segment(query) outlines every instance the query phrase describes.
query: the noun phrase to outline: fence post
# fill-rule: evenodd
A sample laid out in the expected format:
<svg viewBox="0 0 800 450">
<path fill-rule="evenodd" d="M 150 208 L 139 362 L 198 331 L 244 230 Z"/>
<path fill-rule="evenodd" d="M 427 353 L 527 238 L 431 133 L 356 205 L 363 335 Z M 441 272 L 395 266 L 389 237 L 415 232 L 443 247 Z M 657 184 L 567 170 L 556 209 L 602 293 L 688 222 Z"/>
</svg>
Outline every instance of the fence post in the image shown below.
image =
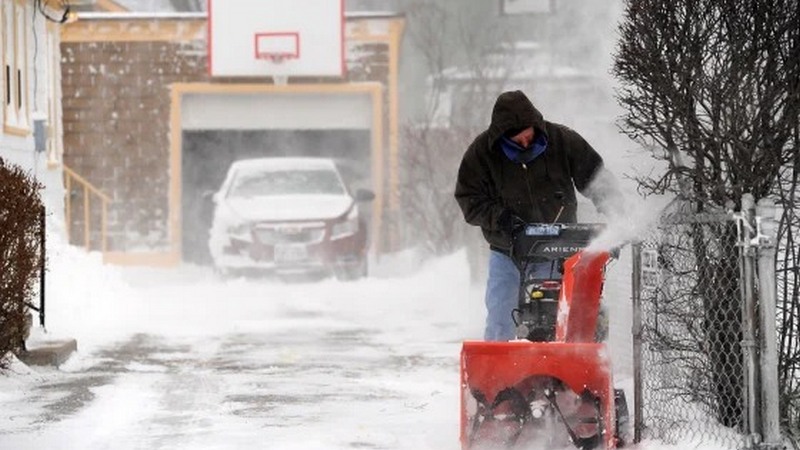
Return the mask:
<svg viewBox="0 0 800 450">
<path fill-rule="evenodd" d="M 642 246 L 641 242 L 634 242 L 631 247 L 632 251 L 632 329 L 633 355 L 634 400 L 634 443 L 640 443 L 643 426 L 642 366 L 642 332 L 643 328 L 642 324 L 641 303 L 641 252 Z"/>
<path fill-rule="evenodd" d="M 776 209 L 773 201 L 767 198 L 759 200 L 757 208 L 758 271 L 760 315 L 761 339 L 761 386 L 762 426 L 763 448 L 775 449 L 784 448 L 781 444 L 779 412 L 778 358 L 776 320 L 777 316 L 776 307 L 776 256 L 777 222 L 775 216 Z"/>
<path fill-rule="evenodd" d="M 745 409 L 745 432 L 749 437 L 753 446 L 760 441 L 759 395 L 758 349 L 756 339 L 757 311 L 754 293 L 755 265 L 754 249 L 752 245 L 755 202 L 753 197 L 750 193 L 742 195 L 741 210 L 737 225 L 738 235 L 738 243 L 740 247 L 740 284 L 742 300 L 742 349 L 744 361 L 744 398 L 746 402 Z"/>
</svg>

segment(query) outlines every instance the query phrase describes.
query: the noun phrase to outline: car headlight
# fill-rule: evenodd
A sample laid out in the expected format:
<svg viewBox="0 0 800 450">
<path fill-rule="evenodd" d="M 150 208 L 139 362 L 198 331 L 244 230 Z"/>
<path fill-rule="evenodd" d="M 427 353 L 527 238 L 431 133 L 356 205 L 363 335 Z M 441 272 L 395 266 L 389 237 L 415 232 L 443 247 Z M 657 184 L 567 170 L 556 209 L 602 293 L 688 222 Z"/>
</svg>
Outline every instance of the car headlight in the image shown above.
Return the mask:
<svg viewBox="0 0 800 450">
<path fill-rule="evenodd" d="M 239 223 L 237 224 L 229 225 L 227 229 L 228 234 L 233 237 L 248 239 L 250 238 L 250 225 L 247 223 Z"/>
<path fill-rule="evenodd" d="M 336 223 L 332 226 L 331 233 L 331 239 L 338 239 L 354 235 L 358 230 L 359 226 L 358 219 L 358 212 L 357 207 L 354 206 L 346 217 L 344 221 Z"/>
</svg>

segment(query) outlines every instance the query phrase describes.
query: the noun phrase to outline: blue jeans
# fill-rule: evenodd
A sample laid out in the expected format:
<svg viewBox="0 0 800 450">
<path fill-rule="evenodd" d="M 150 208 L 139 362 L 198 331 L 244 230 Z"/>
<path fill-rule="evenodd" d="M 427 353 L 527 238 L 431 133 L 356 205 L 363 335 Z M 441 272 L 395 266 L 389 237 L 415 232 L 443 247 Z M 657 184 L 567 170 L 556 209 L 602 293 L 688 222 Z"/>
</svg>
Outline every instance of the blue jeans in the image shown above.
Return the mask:
<svg viewBox="0 0 800 450">
<path fill-rule="evenodd" d="M 518 306 L 519 299 L 520 273 L 513 261 L 508 255 L 495 251 L 490 250 L 487 287 L 485 295 L 485 303 L 487 310 L 487 314 L 484 337 L 485 341 L 508 341 L 516 338 L 516 332 L 512 314 L 513 310 Z M 546 262 L 544 263 L 534 263 L 533 267 L 528 268 L 538 277 L 546 278 L 555 277 L 560 278 L 560 274 L 555 271 L 552 263 Z"/>
</svg>

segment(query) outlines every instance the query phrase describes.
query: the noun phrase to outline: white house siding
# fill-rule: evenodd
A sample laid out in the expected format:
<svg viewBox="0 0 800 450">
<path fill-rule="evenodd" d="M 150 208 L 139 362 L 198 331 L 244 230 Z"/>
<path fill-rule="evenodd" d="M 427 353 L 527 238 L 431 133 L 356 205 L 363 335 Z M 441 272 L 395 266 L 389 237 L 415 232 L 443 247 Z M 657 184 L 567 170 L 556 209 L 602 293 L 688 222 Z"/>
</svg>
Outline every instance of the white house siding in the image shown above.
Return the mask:
<svg viewBox="0 0 800 450">
<path fill-rule="evenodd" d="M 27 45 L 25 66 L 27 82 L 25 84 L 28 106 L 30 111 L 29 124 L 32 132 L 34 118 L 48 118 L 48 110 L 53 110 L 56 120 L 60 121 L 60 97 L 59 62 L 58 26 L 48 26 L 45 19 L 34 7 L 32 2 L 17 2 L 25 7 L 24 31 Z M 0 125 L 0 158 L 9 163 L 20 166 L 31 174 L 45 186 L 42 195 L 48 214 L 48 230 L 52 233 L 64 233 L 64 192 L 61 165 L 52 165 L 48 168 L 46 152 L 36 152 L 33 132 L 23 136 L 9 133 Z M 0 0 L 0 8 L 4 13 L 9 11 L 14 0 Z M 53 128 L 59 133 L 54 136 L 52 145 L 59 145 L 61 129 L 60 122 Z M 11 32 L 1 24 L 0 28 L 4 40 Z M 0 108 L 0 123 L 5 125 L 5 108 Z M 0 47 L 0 58 L 4 66 L 7 56 Z M 55 70 L 55 79 L 50 74 L 50 70 Z"/>
</svg>

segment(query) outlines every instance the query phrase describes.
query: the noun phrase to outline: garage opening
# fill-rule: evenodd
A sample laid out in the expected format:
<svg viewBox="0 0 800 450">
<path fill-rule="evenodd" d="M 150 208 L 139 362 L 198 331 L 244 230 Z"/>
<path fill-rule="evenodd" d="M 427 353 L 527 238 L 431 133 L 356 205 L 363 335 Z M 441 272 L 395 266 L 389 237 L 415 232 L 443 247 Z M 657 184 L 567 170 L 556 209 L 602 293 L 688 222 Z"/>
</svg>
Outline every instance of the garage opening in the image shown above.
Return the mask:
<svg viewBox="0 0 800 450">
<path fill-rule="evenodd" d="M 381 90 L 372 85 L 291 85 L 283 87 L 261 85 L 211 84 L 180 95 L 181 237 L 182 261 L 205 265 L 211 262 L 208 246 L 208 240 L 214 205 L 210 197 L 221 185 L 231 163 L 240 159 L 277 156 L 313 156 L 333 158 L 350 189 L 376 189 L 372 171 L 375 156 L 376 128 L 380 126 L 381 112 L 375 110 L 375 97 Z"/>
<path fill-rule="evenodd" d="M 353 193 L 358 189 L 372 189 L 370 131 L 361 129 L 338 130 L 195 130 L 182 132 L 182 255 L 185 262 L 206 265 L 212 263 L 207 245 L 214 206 L 210 197 L 221 185 L 231 163 L 240 159 L 279 156 L 305 156 L 326 157 L 334 159 L 345 181 Z"/>
</svg>

